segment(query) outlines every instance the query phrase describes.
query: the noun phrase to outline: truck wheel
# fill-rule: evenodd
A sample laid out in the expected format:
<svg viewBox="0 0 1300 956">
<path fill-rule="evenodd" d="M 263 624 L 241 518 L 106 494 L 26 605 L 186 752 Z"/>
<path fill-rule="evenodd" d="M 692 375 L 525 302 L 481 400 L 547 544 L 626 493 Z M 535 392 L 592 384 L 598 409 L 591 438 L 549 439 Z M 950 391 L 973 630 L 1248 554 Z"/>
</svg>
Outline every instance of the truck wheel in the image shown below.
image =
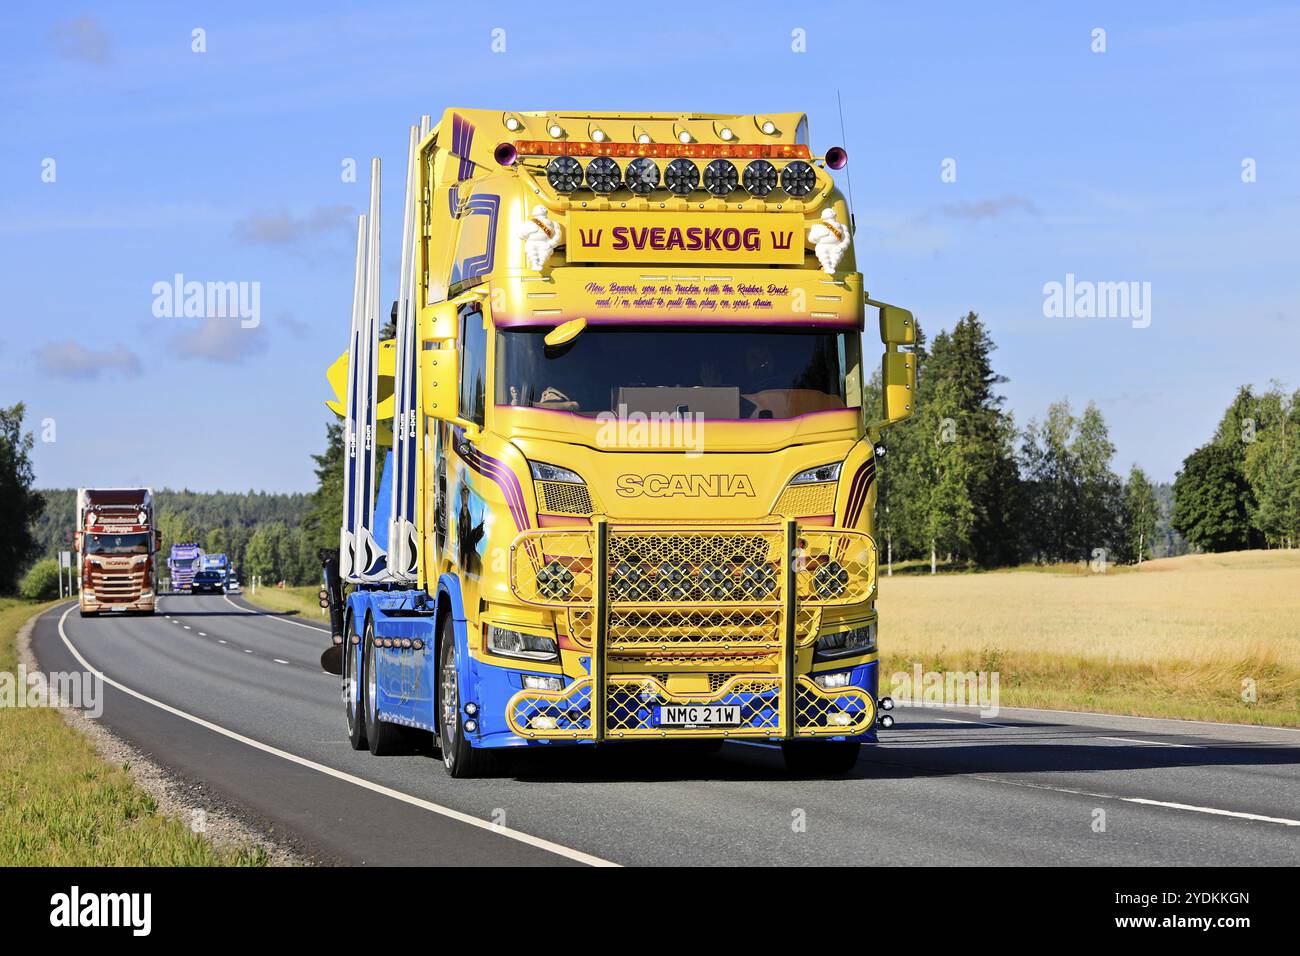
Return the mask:
<svg viewBox="0 0 1300 956">
<path fill-rule="evenodd" d="M 472 748 L 463 727 L 465 716 L 462 708 L 454 633 L 451 617 L 447 615 L 443 622 L 440 638 L 440 662 L 438 674 L 438 713 L 443 761 L 447 774 L 453 778 L 468 778 L 489 775 L 495 765 L 492 752 Z"/>
<path fill-rule="evenodd" d="M 787 770 L 792 774 L 801 775 L 831 774 L 839 775 L 848 773 L 856 765 L 861 745 L 855 741 L 833 741 L 797 740 L 783 742 L 781 746 Z"/>
<path fill-rule="evenodd" d="M 344 629 L 345 641 L 344 645 L 343 682 L 343 693 L 349 741 L 353 750 L 363 750 L 368 748 L 368 744 L 363 705 L 361 699 L 363 692 L 363 677 L 360 666 L 361 656 L 359 645 L 352 643 L 354 622 L 349 612 Z"/>
<path fill-rule="evenodd" d="M 370 752 L 377 756 L 390 756 L 402 750 L 402 733 L 400 727 L 383 721 L 378 717 L 377 706 L 378 682 L 374 646 L 374 629 L 372 620 L 367 619 L 363 641 L 364 657 L 362 690 L 364 696 L 366 731 Z"/>
</svg>

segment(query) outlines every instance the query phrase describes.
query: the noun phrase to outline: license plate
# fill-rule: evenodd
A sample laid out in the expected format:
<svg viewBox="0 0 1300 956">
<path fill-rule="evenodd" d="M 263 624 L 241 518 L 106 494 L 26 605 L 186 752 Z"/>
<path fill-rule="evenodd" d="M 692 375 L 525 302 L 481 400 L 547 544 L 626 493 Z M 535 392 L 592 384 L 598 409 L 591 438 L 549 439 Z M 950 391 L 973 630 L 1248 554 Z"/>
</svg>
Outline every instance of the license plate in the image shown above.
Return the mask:
<svg viewBox="0 0 1300 956">
<path fill-rule="evenodd" d="M 741 723 L 740 705 L 664 705 L 657 708 L 659 726 L 695 727 L 734 726 Z"/>
</svg>

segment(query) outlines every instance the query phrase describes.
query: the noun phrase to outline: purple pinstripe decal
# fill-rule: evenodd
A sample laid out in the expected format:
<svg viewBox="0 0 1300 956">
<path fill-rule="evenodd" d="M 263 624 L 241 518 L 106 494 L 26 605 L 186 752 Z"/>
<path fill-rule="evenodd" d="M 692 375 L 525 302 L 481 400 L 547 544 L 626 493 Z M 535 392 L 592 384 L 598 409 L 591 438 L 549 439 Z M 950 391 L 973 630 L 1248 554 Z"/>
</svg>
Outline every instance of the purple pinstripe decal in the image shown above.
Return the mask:
<svg viewBox="0 0 1300 956">
<path fill-rule="evenodd" d="M 864 463 L 855 474 L 850 487 L 846 508 L 845 526 L 851 528 L 856 526 L 867 497 L 867 493 L 875 476 L 875 463 L 874 458 Z"/>
<path fill-rule="evenodd" d="M 501 488 L 518 530 L 526 530 L 531 527 L 521 486 L 517 477 L 510 468 L 498 460 L 486 455 L 469 445 L 464 445 L 466 451 L 460 456 L 472 470 L 492 480 Z M 462 447 L 463 433 L 458 429 L 456 433 L 457 448 Z"/>
</svg>

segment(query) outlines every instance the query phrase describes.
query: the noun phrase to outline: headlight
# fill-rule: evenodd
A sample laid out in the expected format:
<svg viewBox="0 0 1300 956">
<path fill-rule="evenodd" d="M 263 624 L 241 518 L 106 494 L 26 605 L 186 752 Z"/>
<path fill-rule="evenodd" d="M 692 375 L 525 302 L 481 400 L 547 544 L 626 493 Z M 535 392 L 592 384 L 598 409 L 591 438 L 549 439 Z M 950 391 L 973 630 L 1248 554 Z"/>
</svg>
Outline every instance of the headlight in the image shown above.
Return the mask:
<svg viewBox="0 0 1300 956">
<path fill-rule="evenodd" d="M 659 185 L 659 173 L 658 168 L 654 160 L 647 157 L 641 157 L 631 161 L 625 171 L 625 181 L 630 191 L 636 194 L 642 194 L 649 193 Z"/>
<path fill-rule="evenodd" d="M 554 660 L 558 655 L 558 646 L 552 637 L 525 633 L 488 624 L 487 631 L 487 641 L 489 650 L 493 653 L 504 656 L 537 660 Z"/>
<path fill-rule="evenodd" d="M 846 656 L 852 654 L 870 653 L 876 650 L 876 641 L 877 625 L 874 623 L 847 630 L 823 635 L 817 640 L 816 649 L 819 656 Z"/>
<path fill-rule="evenodd" d="M 665 185 L 675 194 L 681 196 L 688 195 L 699 187 L 699 171 L 696 165 L 688 159 L 679 158 L 673 160 L 667 165 L 664 175 Z"/>
<path fill-rule="evenodd" d="M 567 193 L 573 192 L 581 186 L 583 175 L 581 164 L 574 158 L 567 156 L 559 156 L 549 162 L 546 169 L 547 179 L 551 186 L 560 192 Z"/>
<path fill-rule="evenodd" d="M 848 686 L 852 671 L 836 671 L 827 673 L 813 675 L 813 679 L 816 684 L 823 689 L 833 689 Z"/>
<path fill-rule="evenodd" d="M 727 196 L 737 188 L 738 180 L 738 174 L 735 166 L 730 161 L 723 159 L 718 159 L 709 163 L 704 170 L 704 183 L 706 191 L 716 196 Z"/>
<path fill-rule="evenodd" d="M 771 193 L 776 186 L 778 177 L 775 168 L 772 163 L 761 159 L 750 162 L 745 168 L 743 175 L 743 183 L 746 190 L 755 197 L 764 197 Z"/>
<path fill-rule="evenodd" d="M 835 462 L 802 471 L 790 480 L 789 484 L 797 485 L 837 481 L 840 476 L 842 462 Z"/>
<path fill-rule="evenodd" d="M 586 180 L 588 187 L 598 194 L 610 194 L 621 184 L 621 174 L 617 163 L 613 158 L 602 156 L 591 159 L 586 170 Z"/>
<path fill-rule="evenodd" d="M 574 472 L 570 470 L 542 462 L 530 461 L 530 470 L 533 478 L 537 480 L 569 483 L 576 484 L 585 484 L 584 480 Z"/>
<path fill-rule="evenodd" d="M 787 164 L 781 174 L 781 186 L 790 197 L 799 198 L 806 196 L 812 191 L 816 184 L 816 175 L 812 165 L 798 159 Z"/>
</svg>

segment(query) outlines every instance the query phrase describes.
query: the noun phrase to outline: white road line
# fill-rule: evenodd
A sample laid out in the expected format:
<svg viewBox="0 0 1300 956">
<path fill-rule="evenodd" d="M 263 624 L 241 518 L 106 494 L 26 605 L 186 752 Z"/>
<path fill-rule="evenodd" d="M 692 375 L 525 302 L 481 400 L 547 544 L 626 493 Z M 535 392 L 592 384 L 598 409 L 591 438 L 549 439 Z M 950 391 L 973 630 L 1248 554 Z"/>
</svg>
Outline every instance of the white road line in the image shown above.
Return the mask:
<svg viewBox="0 0 1300 956">
<path fill-rule="evenodd" d="M 208 635 L 204 632 L 197 632 L 198 636 L 205 637 Z"/>
<path fill-rule="evenodd" d="M 1186 804 L 1075 789 L 1023 781 L 1015 781 L 972 773 L 971 777 L 985 782 L 1031 789 L 1043 790 L 1098 799 L 1106 799 L 1135 804 L 1160 807 L 1189 812 L 1196 812 L 1266 823 L 1300 827 L 1300 820 L 1267 816 L 1238 811 L 1232 811 Z"/>
<path fill-rule="evenodd" d="M 327 766 L 248 737 L 149 697 L 109 677 L 92 666 L 71 643 L 65 631 L 65 622 L 71 607 L 59 619 L 58 630 L 63 643 L 86 670 L 104 682 L 135 698 L 173 715 L 253 748 L 334 778 L 465 824 L 476 827 L 571 860 L 593 866 L 615 866 L 619 865 L 594 856 L 517 830 L 495 824 Z"/>
<path fill-rule="evenodd" d="M 1221 810 L 1221 809 L 1132 797 L 1119 798 L 1131 803 L 1157 806 L 1180 810 L 1210 814 L 1295 827 L 1300 827 L 1300 820 L 1273 817 L 1243 812 Z"/>
<path fill-rule="evenodd" d="M 224 645 L 228 643 L 226 640 L 220 639 L 218 641 L 219 643 Z"/>
<path fill-rule="evenodd" d="M 264 612 L 253 611 L 235 604 L 228 596 L 223 595 L 224 600 L 243 613 L 255 616 L 264 617 L 273 620 L 280 621 L 284 623 L 306 628 L 325 634 L 329 633 L 328 629 L 278 616 Z"/>
<path fill-rule="evenodd" d="M 1098 739 L 1145 745 L 1151 744 L 1164 746 L 1197 749 L 1197 745 L 1176 743 L 1157 740 L 1142 740 L 1138 739 L 1106 736 L 1098 737 Z"/>
<path fill-rule="evenodd" d="M 184 629 L 190 630 L 191 628 L 192 630 L 191 626 L 185 625 L 183 625 Z"/>
<path fill-rule="evenodd" d="M 291 662 L 281 659 L 273 659 L 275 663 L 288 665 Z"/>
<path fill-rule="evenodd" d="M 252 654 L 254 652 L 250 649 L 244 649 L 244 653 L 248 654 Z"/>
</svg>

